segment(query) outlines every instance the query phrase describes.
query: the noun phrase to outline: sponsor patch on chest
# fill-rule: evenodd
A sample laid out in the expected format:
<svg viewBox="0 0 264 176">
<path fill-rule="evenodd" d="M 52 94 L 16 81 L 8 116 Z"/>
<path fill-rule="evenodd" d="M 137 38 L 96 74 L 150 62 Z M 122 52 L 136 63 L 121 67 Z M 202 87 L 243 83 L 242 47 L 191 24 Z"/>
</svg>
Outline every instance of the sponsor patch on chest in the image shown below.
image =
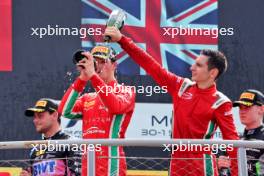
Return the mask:
<svg viewBox="0 0 264 176">
<path fill-rule="evenodd" d="M 94 106 L 95 104 L 95 100 L 87 102 L 84 102 L 84 108 L 87 109 L 88 109 Z"/>
<path fill-rule="evenodd" d="M 183 93 L 181 98 L 184 99 L 189 100 L 193 98 L 193 94 L 189 92 L 185 92 Z"/>
<path fill-rule="evenodd" d="M 53 174 L 55 173 L 55 169 L 56 163 L 55 161 L 42 161 L 44 162 L 40 162 L 33 165 L 33 176 L 46 175 Z"/>
</svg>

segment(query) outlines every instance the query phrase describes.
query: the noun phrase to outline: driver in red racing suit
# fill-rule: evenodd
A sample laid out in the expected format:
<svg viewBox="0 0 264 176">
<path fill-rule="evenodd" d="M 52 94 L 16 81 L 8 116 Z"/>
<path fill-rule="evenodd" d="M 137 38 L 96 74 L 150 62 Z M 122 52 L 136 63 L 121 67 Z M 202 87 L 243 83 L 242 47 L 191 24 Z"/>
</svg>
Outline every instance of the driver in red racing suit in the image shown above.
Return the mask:
<svg viewBox="0 0 264 176">
<path fill-rule="evenodd" d="M 113 27 L 107 27 L 104 36 L 110 36 L 112 42 L 118 42 L 122 48 L 126 51 L 135 62 L 145 69 L 148 74 L 161 86 L 167 86 L 168 91 L 173 99 L 173 103 L 174 115 L 172 121 L 172 138 L 179 139 L 211 139 L 213 136 L 215 131 L 219 126 L 223 135 L 223 139 L 235 140 L 239 139 L 233 120 L 232 111 L 232 103 L 225 95 L 217 90 L 215 80 L 226 70 L 227 64 L 225 56 L 221 52 L 210 50 L 203 50 L 200 55 L 196 58 L 195 62 L 190 69 L 192 73 L 192 81 L 186 78 L 183 78 L 172 73 L 163 68 L 155 59 L 139 47 L 130 39 L 121 34 L 117 28 Z M 200 151 L 188 151 L 182 152 L 176 151 L 172 152 L 170 167 L 170 175 L 173 176 L 180 175 L 178 176 L 195 175 L 199 176 L 204 175 L 218 175 L 215 163 L 214 156 L 209 152 L 205 150 Z M 236 160 L 232 160 L 232 175 L 237 175 L 237 164 Z M 232 148 L 230 152 L 227 151 L 232 158 L 236 156 L 236 150 Z"/>
<path fill-rule="evenodd" d="M 96 138 L 108 138 L 112 139 L 125 137 L 125 133 L 131 118 L 135 104 L 135 92 L 129 87 L 118 84 L 115 77 L 116 66 L 114 50 L 112 48 L 104 46 L 97 46 L 92 49 L 91 54 L 88 52 L 82 53 L 86 58 L 82 59 L 77 65 L 80 72 L 80 75 L 67 91 L 63 97 L 58 111 L 64 116 L 68 118 L 83 118 L 83 139 Z M 96 151 L 95 174 L 97 176 L 126 176 L 126 161 L 125 161 L 123 148 L 119 146 L 102 146 L 100 151 Z M 92 169 L 87 166 L 87 160 L 90 161 L 89 158 L 85 159 L 86 155 L 85 154 L 82 165 L 82 175 L 85 176 L 89 174 Z M 92 93 L 87 93 L 79 97 L 86 85 L 89 79 L 96 92 Z M 94 58 L 96 61 L 96 71 L 94 67 Z"/>
</svg>

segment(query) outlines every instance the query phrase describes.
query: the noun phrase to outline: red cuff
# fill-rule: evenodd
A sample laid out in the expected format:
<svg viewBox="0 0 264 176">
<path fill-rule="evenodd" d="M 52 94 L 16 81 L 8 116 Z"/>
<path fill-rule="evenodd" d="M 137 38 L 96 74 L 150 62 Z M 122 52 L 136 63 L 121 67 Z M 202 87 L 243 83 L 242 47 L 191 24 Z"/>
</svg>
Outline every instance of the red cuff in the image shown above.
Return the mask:
<svg viewBox="0 0 264 176">
<path fill-rule="evenodd" d="M 73 89 L 77 91 L 78 92 L 82 92 L 84 89 L 87 83 L 87 81 L 84 81 L 79 78 L 78 77 L 72 85 Z"/>
</svg>

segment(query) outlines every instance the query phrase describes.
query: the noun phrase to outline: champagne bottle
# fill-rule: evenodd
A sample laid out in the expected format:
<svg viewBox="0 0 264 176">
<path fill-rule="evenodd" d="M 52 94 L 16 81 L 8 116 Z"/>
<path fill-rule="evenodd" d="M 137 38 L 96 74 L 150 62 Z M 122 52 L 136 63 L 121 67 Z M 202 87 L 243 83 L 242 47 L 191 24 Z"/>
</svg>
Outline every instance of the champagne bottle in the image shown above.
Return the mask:
<svg viewBox="0 0 264 176">
<path fill-rule="evenodd" d="M 124 25 L 125 19 L 126 19 L 126 15 L 124 11 L 120 9 L 117 10 L 113 10 L 109 17 L 109 18 L 106 24 L 107 27 L 111 27 L 113 26 L 119 29 L 120 31 Z M 109 36 L 105 36 L 104 39 L 105 42 L 109 42 L 111 39 L 111 37 Z"/>
</svg>

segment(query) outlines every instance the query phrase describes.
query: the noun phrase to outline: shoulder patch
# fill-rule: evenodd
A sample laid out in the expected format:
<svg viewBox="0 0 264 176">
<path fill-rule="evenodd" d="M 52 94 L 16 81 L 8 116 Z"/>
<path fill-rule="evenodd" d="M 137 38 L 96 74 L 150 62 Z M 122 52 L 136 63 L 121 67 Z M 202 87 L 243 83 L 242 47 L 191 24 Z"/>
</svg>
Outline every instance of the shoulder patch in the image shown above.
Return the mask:
<svg viewBox="0 0 264 176">
<path fill-rule="evenodd" d="M 216 102 L 212 105 L 212 109 L 217 109 L 219 107 L 223 104 L 227 102 L 231 102 L 231 101 L 227 96 L 222 93 L 218 91 L 214 94 L 218 97 L 217 98 Z"/>
<path fill-rule="evenodd" d="M 180 87 L 179 91 L 178 92 L 178 96 L 181 97 L 182 95 L 187 89 L 188 88 L 196 83 L 187 78 L 184 78 L 184 80 Z"/>
</svg>

